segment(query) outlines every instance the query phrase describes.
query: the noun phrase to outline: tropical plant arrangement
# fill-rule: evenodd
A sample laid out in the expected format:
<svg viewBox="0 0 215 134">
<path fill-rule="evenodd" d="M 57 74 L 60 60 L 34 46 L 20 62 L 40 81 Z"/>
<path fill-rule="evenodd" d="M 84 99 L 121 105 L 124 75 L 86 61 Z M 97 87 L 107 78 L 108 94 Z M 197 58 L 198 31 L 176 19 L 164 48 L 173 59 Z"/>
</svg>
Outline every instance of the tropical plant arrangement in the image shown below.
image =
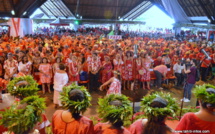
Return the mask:
<svg viewBox="0 0 215 134">
<path fill-rule="evenodd" d="M 29 96 L 36 95 L 37 95 L 39 89 L 38 86 L 37 82 L 34 80 L 32 76 L 25 76 L 21 77 L 15 78 L 8 83 L 7 88 L 8 92 L 12 95 L 18 97 L 22 99 Z"/>
<path fill-rule="evenodd" d="M 79 86 L 74 83 L 68 86 L 63 87 L 63 90 L 61 94 L 61 102 L 64 108 L 69 109 L 71 113 L 82 113 L 86 111 L 87 109 L 91 104 L 91 102 L 90 104 L 92 98 L 91 97 L 88 91 L 87 90 L 84 86 Z M 80 102 L 81 101 L 73 101 L 69 99 L 69 92 L 74 89 L 77 89 L 82 91 L 84 95 L 84 100 Z"/>
<path fill-rule="evenodd" d="M 8 128 L 9 133 L 14 132 L 12 133 L 19 134 L 23 134 L 27 133 L 33 129 L 36 124 L 36 123 L 41 121 L 41 115 L 44 111 L 46 107 L 45 104 L 45 99 L 41 98 L 38 96 L 31 96 L 27 97 L 13 105 L 8 109 L 0 113 L 2 117 L 2 118 L 0 121 L 0 125 L 2 125 Z"/>
<path fill-rule="evenodd" d="M 198 99 L 203 101 L 204 102 L 210 103 L 211 104 L 215 104 L 215 94 L 207 92 L 207 89 L 210 88 L 215 89 L 215 86 L 210 84 L 203 84 L 205 85 L 195 86 L 194 91 L 193 91 L 195 95 Z"/>
</svg>

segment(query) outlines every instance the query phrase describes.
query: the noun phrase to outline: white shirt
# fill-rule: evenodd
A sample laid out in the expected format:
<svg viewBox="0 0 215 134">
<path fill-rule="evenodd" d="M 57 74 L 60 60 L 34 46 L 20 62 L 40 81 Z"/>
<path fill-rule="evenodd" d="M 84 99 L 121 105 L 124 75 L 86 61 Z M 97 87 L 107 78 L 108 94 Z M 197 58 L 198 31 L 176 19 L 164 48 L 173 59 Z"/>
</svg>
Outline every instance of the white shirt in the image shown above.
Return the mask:
<svg viewBox="0 0 215 134">
<path fill-rule="evenodd" d="M 58 73 L 56 72 L 54 76 L 54 90 L 61 92 L 62 92 L 63 87 L 68 83 L 68 77 L 67 73 Z"/>
<path fill-rule="evenodd" d="M 29 60 L 28 62 L 24 64 L 21 62 L 19 62 L 18 66 L 18 70 L 20 73 L 21 70 L 25 70 L 27 73 L 29 71 L 30 67 L 32 64 Z"/>
<path fill-rule="evenodd" d="M 174 63 L 173 69 L 175 73 L 182 73 L 182 70 L 185 68 L 177 63 L 175 65 Z"/>
</svg>

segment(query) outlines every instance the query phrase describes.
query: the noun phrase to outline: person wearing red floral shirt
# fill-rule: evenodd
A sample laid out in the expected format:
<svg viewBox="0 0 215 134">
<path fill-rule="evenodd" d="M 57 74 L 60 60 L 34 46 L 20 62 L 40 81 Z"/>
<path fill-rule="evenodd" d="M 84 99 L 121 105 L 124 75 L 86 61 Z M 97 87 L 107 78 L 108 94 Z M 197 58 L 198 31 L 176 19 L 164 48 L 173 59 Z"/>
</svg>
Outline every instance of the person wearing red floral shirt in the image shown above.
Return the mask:
<svg viewBox="0 0 215 134">
<path fill-rule="evenodd" d="M 18 62 L 17 61 L 13 59 L 13 54 L 12 53 L 8 53 L 7 57 L 9 58 L 4 62 L 4 64 L 3 68 L 5 69 L 5 73 L 4 77 L 6 80 L 10 80 L 14 75 L 15 74 L 17 73 L 18 67 Z"/>
<path fill-rule="evenodd" d="M 88 71 L 90 79 L 89 85 L 90 91 L 94 91 L 98 90 L 99 86 L 98 79 L 99 81 L 99 72 L 101 67 L 101 63 L 100 58 L 96 52 L 94 52 L 90 58 L 89 56 L 87 60 L 88 64 Z"/>
</svg>

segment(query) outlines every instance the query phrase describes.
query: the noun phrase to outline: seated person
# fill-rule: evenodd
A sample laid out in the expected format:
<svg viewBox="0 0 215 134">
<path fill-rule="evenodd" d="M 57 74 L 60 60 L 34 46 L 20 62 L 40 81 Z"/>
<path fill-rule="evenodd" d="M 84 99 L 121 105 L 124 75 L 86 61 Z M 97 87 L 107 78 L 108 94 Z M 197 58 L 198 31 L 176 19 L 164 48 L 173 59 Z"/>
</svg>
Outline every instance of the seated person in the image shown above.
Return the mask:
<svg viewBox="0 0 215 134">
<path fill-rule="evenodd" d="M 132 134 L 172 134 L 173 132 L 173 130 L 165 124 L 165 123 L 167 116 L 173 116 L 174 114 L 178 109 L 178 107 L 176 103 L 176 100 L 171 98 L 170 94 L 159 93 L 155 93 L 149 96 L 145 97 L 144 97 L 141 103 L 141 108 L 144 113 L 147 117 L 147 119 L 140 119 L 135 122 L 131 125 L 129 129 L 131 133 Z"/>
<path fill-rule="evenodd" d="M 4 101 L 1 105 L 0 103 L 0 111 L 5 111 L 5 109 L 10 109 L 13 105 L 21 103 L 25 99 L 32 96 L 37 96 L 38 92 L 38 85 L 34 79 L 30 76 L 23 76 L 25 77 L 21 77 L 15 78 L 11 81 L 8 83 L 7 89 L 9 93 L 10 94 L 5 94 L 3 95 Z M 35 127 L 39 130 L 40 134 L 45 134 L 45 128 L 49 126 L 50 124 L 45 115 L 45 114 L 42 113 L 40 117 L 38 117 L 42 120 L 37 120 L 41 122 L 36 122 L 37 125 Z M 7 128 L 8 126 L 4 124 L 2 124 L 6 128 L 2 129 L 1 128 L 2 126 L 0 126 L 0 134 L 1 133 L 9 129 L 10 131 L 10 128 Z M 21 120 L 23 119 L 18 118 Z M 25 109 L 25 107 L 22 108 Z M 42 109 L 38 110 L 41 111 L 41 110 Z M 21 123 L 20 127 L 22 125 Z M 42 106 L 42 101 L 41 104 Z M 25 121 L 27 120 L 22 120 Z M 15 119 L 14 121 L 16 121 Z M 4 112 L 3 113 L 4 115 Z"/>
<path fill-rule="evenodd" d="M 94 128 L 94 134 L 130 134 L 130 133 L 127 129 L 123 127 L 124 122 L 129 120 L 131 115 L 132 111 L 130 104 L 130 102 L 126 96 L 117 94 L 111 94 L 102 99 L 100 99 L 98 103 L 99 103 L 99 107 L 98 109 L 99 113 L 99 117 L 101 117 L 102 118 L 104 122 L 108 122 L 106 123 L 98 123 Z"/>
<path fill-rule="evenodd" d="M 84 87 L 82 87 L 78 86 L 74 84 L 70 86 L 64 88 L 62 93 L 61 94 L 62 97 L 61 98 L 62 105 L 69 110 L 57 110 L 54 114 L 52 118 L 52 130 L 54 134 L 94 134 L 93 126 L 93 122 L 88 118 L 82 115 L 81 115 L 90 105 L 91 98 L 89 94 Z"/>
<path fill-rule="evenodd" d="M 199 101 L 200 107 L 200 111 L 196 113 L 189 113 L 185 114 L 181 120 L 176 128 L 177 131 L 181 134 L 187 133 L 185 134 L 206 133 L 215 134 L 215 93 L 215 89 L 209 87 L 215 87 L 211 85 L 204 85 L 197 88 L 195 89 L 194 93 L 197 98 Z M 188 130 L 190 131 L 185 131 Z M 197 130 L 199 131 L 194 131 Z"/>
</svg>

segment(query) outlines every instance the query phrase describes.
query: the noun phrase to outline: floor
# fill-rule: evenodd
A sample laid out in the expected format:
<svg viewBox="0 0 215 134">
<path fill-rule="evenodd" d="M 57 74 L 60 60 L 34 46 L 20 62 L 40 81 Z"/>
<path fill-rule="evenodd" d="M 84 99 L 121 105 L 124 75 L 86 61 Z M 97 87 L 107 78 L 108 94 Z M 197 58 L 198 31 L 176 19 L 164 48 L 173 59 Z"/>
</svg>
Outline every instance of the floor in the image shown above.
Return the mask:
<svg viewBox="0 0 215 134">
<path fill-rule="evenodd" d="M 153 92 L 160 91 L 162 90 L 160 90 L 152 88 L 153 89 L 147 90 L 139 89 L 134 92 L 135 91 L 126 90 L 122 90 L 122 94 L 128 96 L 131 101 L 134 102 L 134 107 L 135 112 L 138 112 L 140 108 L 140 103 L 139 103 L 142 97 L 147 95 Z M 92 99 L 91 105 L 92 104 L 84 114 L 86 116 L 90 118 L 98 116 L 96 111 L 98 104 L 97 105 L 98 98 L 101 98 L 105 96 L 106 92 L 107 91 L 100 91 L 96 92 L 93 92 L 91 93 Z M 54 108 L 53 99 L 53 93 L 47 93 L 44 95 L 43 96 L 40 90 L 39 93 L 40 96 L 45 98 L 46 100 L 47 107 L 45 111 L 45 113 L 47 117 L 50 121 L 52 120 L 52 116 L 53 114 L 57 109 Z M 165 85 L 165 84 L 163 85 L 164 89 L 161 91 L 171 93 L 173 97 L 175 97 L 179 106 L 181 105 L 181 101 L 180 100 L 182 97 L 183 91 L 183 87 L 174 87 L 170 82 L 169 86 Z M 191 102 L 188 103 L 184 103 L 184 107 L 191 106 L 195 106 L 196 104 L 197 99 L 192 95 Z M 4 103 L 0 103 L 0 109 L 1 109 L 10 105 L 10 102 L 8 101 L 4 101 Z M 169 122 L 170 123 L 166 123 L 171 125 L 171 128 L 175 128 L 176 124 L 176 121 L 175 123 Z M 201 81 L 200 80 L 197 84 L 197 85 L 201 85 L 205 83 Z M 9 97 L 7 98 L 7 94 L 3 97 L 6 98 L 8 99 L 6 100 L 10 100 L 13 98 Z M 133 103 L 131 103 L 131 107 L 133 104 Z"/>
</svg>

